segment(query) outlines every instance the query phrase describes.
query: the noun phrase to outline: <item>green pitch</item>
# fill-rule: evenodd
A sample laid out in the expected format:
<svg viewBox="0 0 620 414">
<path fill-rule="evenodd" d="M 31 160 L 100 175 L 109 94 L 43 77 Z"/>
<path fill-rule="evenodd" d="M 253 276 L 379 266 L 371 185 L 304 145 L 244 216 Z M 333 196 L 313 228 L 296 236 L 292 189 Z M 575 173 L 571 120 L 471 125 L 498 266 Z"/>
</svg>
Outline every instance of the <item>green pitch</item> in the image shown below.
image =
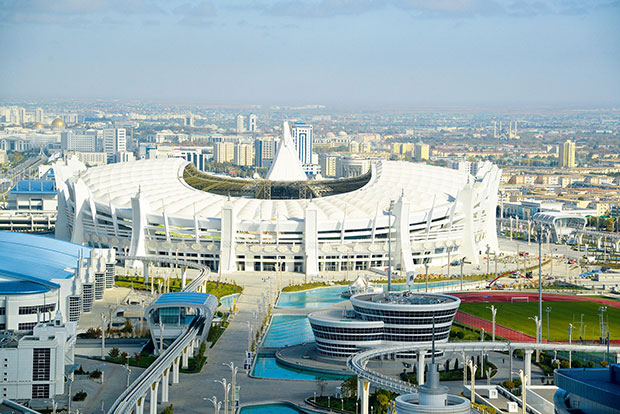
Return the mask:
<svg viewBox="0 0 620 414">
<path fill-rule="evenodd" d="M 591 302 L 579 301 L 572 302 L 543 302 L 542 340 L 547 340 L 547 320 L 545 308 L 551 307 L 549 330 L 550 341 L 568 341 L 568 329 L 569 323 L 573 323 L 573 341 L 578 341 L 580 336 L 587 340 L 598 340 L 600 336 L 600 325 L 599 310 L 600 304 Z M 492 321 L 491 310 L 486 308 L 492 304 L 497 308 L 496 323 L 534 337 L 536 336 L 535 322 L 527 318 L 538 315 L 538 302 L 523 303 L 525 302 L 514 303 L 499 302 L 495 303 L 461 303 L 459 310 Z M 605 315 L 605 321 L 609 327 L 610 339 L 620 339 L 620 309 L 608 306 Z M 583 325 L 581 322 L 583 313 Z"/>
</svg>

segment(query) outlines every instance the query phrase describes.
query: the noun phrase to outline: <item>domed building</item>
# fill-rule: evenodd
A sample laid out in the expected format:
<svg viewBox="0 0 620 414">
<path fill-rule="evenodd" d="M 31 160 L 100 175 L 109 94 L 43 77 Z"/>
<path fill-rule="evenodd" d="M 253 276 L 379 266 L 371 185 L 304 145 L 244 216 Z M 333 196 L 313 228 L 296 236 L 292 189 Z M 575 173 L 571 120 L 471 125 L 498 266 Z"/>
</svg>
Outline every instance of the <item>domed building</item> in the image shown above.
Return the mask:
<svg viewBox="0 0 620 414">
<path fill-rule="evenodd" d="M 33 128 L 36 129 L 43 129 L 44 127 L 42 123 L 38 122 L 34 124 Z"/>
<path fill-rule="evenodd" d="M 52 121 L 51 126 L 53 128 L 61 128 L 65 127 L 65 123 L 59 118 L 57 118 Z"/>
</svg>

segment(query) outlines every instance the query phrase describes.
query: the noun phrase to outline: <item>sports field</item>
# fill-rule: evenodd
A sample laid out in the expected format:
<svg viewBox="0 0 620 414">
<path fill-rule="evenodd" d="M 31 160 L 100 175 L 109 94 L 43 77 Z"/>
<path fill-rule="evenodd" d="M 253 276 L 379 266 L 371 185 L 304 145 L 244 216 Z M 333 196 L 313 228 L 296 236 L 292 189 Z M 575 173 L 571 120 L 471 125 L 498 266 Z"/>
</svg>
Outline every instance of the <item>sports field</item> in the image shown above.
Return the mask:
<svg viewBox="0 0 620 414">
<path fill-rule="evenodd" d="M 547 319 L 545 310 L 548 306 L 552 308 L 550 315 L 549 331 L 550 341 L 568 341 L 568 325 L 573 322 L 573 341 L 578 341 L 580 336 L 585 340 L 598 340 L 600 336 L 600 325 L 599 310 L 600 304 L 584 301 L 556 301 L 552 302 L 543 302 L 543 309 L 542 336 L 543 342 L 547 337 Z M 535 322 L 527 318 L 538 315 L 538 302 L 524 303 L 496 302 L 494 303 L 461 303 L 459 310 L 466 313 L 491 321 L 491 311 L 487 308 L 492 304 L 497 308 L 496 323 L 532 336 L 536 335 Z M 605 315 L 605 321 L 609 327 L 610 340 L 620 340 L 620 309 L 608 306 Z M 583 313 L 583 325 L 581 322 Z"/>
</svg>

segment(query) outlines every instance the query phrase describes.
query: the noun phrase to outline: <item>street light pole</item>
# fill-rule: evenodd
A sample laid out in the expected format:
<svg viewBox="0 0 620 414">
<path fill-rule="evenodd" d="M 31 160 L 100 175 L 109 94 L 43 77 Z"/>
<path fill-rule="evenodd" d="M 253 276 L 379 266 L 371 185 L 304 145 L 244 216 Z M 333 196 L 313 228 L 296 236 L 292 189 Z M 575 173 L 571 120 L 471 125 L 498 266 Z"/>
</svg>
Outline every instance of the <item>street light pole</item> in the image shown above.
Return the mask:
<svg viewBox="0 0 620 414">
<path fill-rule="evenodd" d="M 101 313 L 101 359 L 104 360 L 105 358 L 105 327 L 106 319 L 104 313 Z"/>
<path fill-rule="evenodd" d="M 519 375 L 521 380 L 522 386 L 522 412 L 523 414 L 527 414 L 526 397 L 526 385 L 528 380 L 528 376 L 522 371 L 524 370 L 519 370 Z"/>
<path fill-rule="evenodd" d="M 572 344 L 572 331 L 573 327 L 572 323 L 569 323 L 568 333 L 569 335 L 568 339 L 569 347 L 569 368 L 572 368 L 572 351 L 570 348 L 570 347 Z"/>
<path fill-rule="evenodd" d="M 472 403 L 475 403 L 475 374 L 477 369 L 477 365 L 472 363 L 474 362 L 470 359 L 468 362 L 468 368 L 469 366 L 471 376 L 470 399 Z"/>
<path fill-rule="evenodd" d="M 547 314 L 547 343 L 549 343 L 549 333 L 550 317 L 550 313 L 552 309 L 552 308 L 548 306 L 545 310 Z"/>
<path fill-rule="evenodd" d="M 490 309 L 492 313 L 492 341 L 495 342 L 495 325 L 497 309 L 494 305 L 489 306 L 491 307 L 487 307 L 487 309 Z"/>
<path fill-rule="evenodd" d="M 538 249 L 539 261 L 538 265 L 539 277 L 538 296 L 539 304 L 539 312 L 537 324 L 537 343 L 540 343 L 540 338 L 542 333 L 538 325 L 538 321 L 542 320 L 542 224 L 539 224 L 537 233 L 538 239 Z M 537 363 L 538 361 L 539 351 L 535 354 L 537 355 Z"/>
<path fill-rule="evenodd" d="M 394 200 L 390 200 L 389 208 L 387 212 L 389 225 L 388 226 L 388 268 L 387 272 L 388 280 L 388 292 L 392 291 L 391 280 L 392 254 L 391 251 L 392 227 L 392 218 L 393 214 Z"/>
<path fill-rule="evenodd" d="M 532 320 L 535 322 L 536 326 L 536 343 L 541 343 L 541 320 L 537 317 L 539 316 L 535 316 L 533 317 L 529 317 L 528 319 Z M 539 350 L 536 350 L 536 362 L 539 362 Z"/>
<path fill-rule="evenodd" d="M 600 339 L 602 345 L 604 342 L 604 313 L 607 309 L 607 306 L 601 306 L 599 307 L 600 315 L 600 328 L 601 332 Z"/>
</svg>

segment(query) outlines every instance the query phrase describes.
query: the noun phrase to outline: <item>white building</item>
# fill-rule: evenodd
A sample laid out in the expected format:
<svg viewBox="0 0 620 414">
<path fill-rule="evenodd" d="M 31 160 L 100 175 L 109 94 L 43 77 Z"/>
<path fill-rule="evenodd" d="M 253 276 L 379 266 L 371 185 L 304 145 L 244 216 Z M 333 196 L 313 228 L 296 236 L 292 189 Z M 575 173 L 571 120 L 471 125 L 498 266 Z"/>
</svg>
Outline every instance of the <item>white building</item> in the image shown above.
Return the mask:
<svg viewBox="0 0 620 414">
<path fill-rule="evenodd" d="M 250 114 L 248 120 L 248 128 L 249 132 L 256 132 L 257 130 L 257 115 L 253 114 Z"/>
<path fill-rule="evenodd" d="M 312 158 L 313 138 L 313 129 L 312 125 L 306 124 L 302 121 L 298 121 L 293 124 L 292 133 L 293 141 L 298 154 L 298 156 L 302 164 L 312 164 L 313 162 Z"/>
<path fill-rule="evenodd" d="M 103 146 L 104 151 L 107 155 L 108 163 L 116 162 L 117 153 L 126 151 L 127 148 L 126 143 L 126 128 L 105 128 L 103 131 Z"/>
<path fill-rule="evenodd" d="M 236 118 L 236 132 L 239 133 L 243 133 L 246 131 L 245 126 L 245 117 L 242 115 L 237 115 Z"/>
<path fill-rule="evenodd" d="M 61 133 L 61 149 L 64 151 L 93 152 L 97 151 L 97 137 L 95 131 L 84 131 L 68 130 Z"/>
</svg>

